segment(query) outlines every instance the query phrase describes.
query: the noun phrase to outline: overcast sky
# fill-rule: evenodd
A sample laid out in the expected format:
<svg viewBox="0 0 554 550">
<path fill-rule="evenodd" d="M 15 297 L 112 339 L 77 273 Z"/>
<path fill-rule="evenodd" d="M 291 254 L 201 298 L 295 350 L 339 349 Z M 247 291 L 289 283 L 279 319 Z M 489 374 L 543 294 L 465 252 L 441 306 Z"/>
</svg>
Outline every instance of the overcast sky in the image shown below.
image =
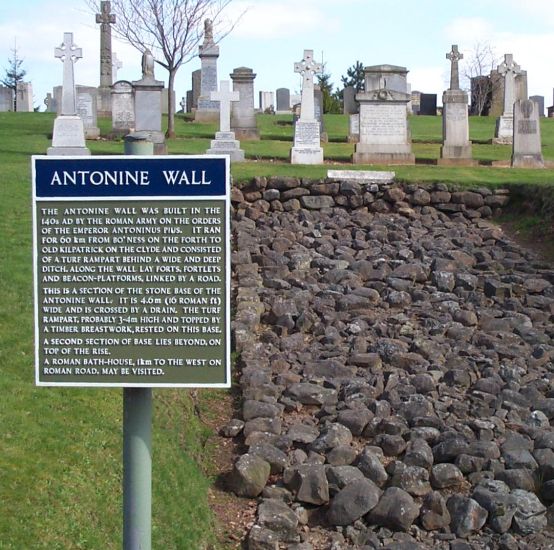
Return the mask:
<svg viewBox="0 0 554 550">
<path fill-rule="evenodd" d="M 357 59 L 365 65 L 389 64 L 405 66 L 409 71 L 408 79 L 414 90 L 441 95 L 449 81 L 450 64 L 445 57 L 452 44 L 457 44 L 467 59 L 472 59 L 472 52 L 478 43 L 491 45 L 499 61 L 505 53 L 512 53 L 515 61 L 528 73 L 528 95 L 544 95 L 546 107 L 553 104 L 554 71 L 554 17 L 553 0 L 457 0 L 450 2 L 435 0 L 235 0 L 231 8 L 237 13 L 249 8 L 232 33 L 221 42 L 218 69 L 218 80 L 228 80 L 233 69 L 242 66 L 250 67 L 256 72 L 255 91 L 272 91 L 280 87 L 289 87 L 293 93 L 300 90 L 300 78 L 293 70 L 294 62 L 302 60 L 303 49 L 312 49 L 317 60 L 322 60 L 335 85 L 340 87 L 340 78 Z M 4 77 L 15 44 L 27 74 L 25 80 L 32 81 L 35 107 L 43 108 L 45 94 L 62 81 L 62 63 L 54 57 L 54 48 L 61 44 L 64 32 L 73 32 L 75 44 L 83 49 L 83 58 L 74 66 L 77 84 L 97 86 L 99 82 L 99 28 L 83 0 L 1 0 L 0 5 L 0 74 Z M 113 37 L 113 50 L 124 64 L 117 78 L 137 81 L 141 76 L 141 54 Z M 201 67 L 196 58 L 179 70 L 176 83 L 176 96 L 179 100 L 191 86 L 191 72 Z M 167 81 L 167 72 L 157 65 L 155 78 Z"/>
</svg>

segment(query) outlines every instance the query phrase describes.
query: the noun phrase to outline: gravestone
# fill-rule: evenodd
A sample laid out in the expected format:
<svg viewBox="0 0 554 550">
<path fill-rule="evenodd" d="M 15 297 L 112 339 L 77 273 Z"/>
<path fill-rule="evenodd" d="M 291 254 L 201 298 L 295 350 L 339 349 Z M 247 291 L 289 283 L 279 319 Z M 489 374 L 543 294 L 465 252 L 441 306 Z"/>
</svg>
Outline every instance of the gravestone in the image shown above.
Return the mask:
<svg viewBox="0 0 554 550">
<path fill-rule="evenodd" d="M 294 71 L 302 75 L 301 109 L 300 116 L 295 125 L 294 132 L 294 145 L 291 150 L 290 157 L 291 164 L 323 164 L 323 151 L 320 140 L 320 124 L 315 115 L 314 84 L 314 74 L 322 72 L 322 65 L 314 61 L 313 56 L 313 50 L 304 50 L 303 61 L 294 64 Z"/>
<path fill-rule="evenodd" d="M 133 130 L 135 126 L 135 114 L 133 88 L 132 82 L 122 80 L 114 83 L 112 87 L 112 134 L 121 136 L 127 134 Z"/>
<path fill-rule="evenodd" d="M 17 86 L 17 106 L 16 108 L 18 112 L 33 112 L 33 97 L 32 84 L 29 82 L 20 82 Z"/>
<path fill-rule="evenodd" d="M 198 99 L 200 95 L 201 85 L 201 68 L 192 72 L 191 78 L 192 82 L 192 95 L 191 112 L 193 112 L 197 109 L 198 105 Z"/>
<path fill-rule="evenodd" d="M 183 96 L 179 104 L 181 108 L 181 113 L 186 113 L 187 106 L 186 97 Z"/>
<path fill-rule="evenodd" d="M 82 89 L 77 91 L 77 113 L 83 121 L 85 134 L 85 139 L 97 139 L 100 135 L 100 131 L 97 125 L 97 89 L 89 86 L 88 90 Z"/>
<path fill-rule="evenodd" d="M 90 155 L 90 150 L 86 147 L 83 120 L 77 115 L 76 95 L 74 73 L 74 65 L 78 59 L 82 58 L 82 49 L 77 47 L 73 41 L 73 33 L 64 33 L 64 38 L 60 47 L 55 48 L 55 57 L 60 59 L 63 64 L 63 84 L 61 102 L 61 112 L 54 121 L 52 145 L 47 151 L 47 155 Z"/>
<path fill-rule="evenodd" d="M 537 104 L 538 107 L 539 117 L 544 117 L 545 115 L 545 100 L 544 96 L 535 95 L 528 98 L 533 101 Z"/>
<path fill-rule="evenodd" d="M 420 105 L 418 115 L 435 116 L 437 115 L 437 94 L 420 93 Z"/>
<path fill-rule="evenodd" d="M 96 14 L 96 23 L 100 25 L 100 85 L 98 91 L 98 112 L 100 116 L 107 117 L 111 116 L 111 88 L 113 81 L 112 46 L 111 33 L 111 25 L 116 22 L 116 17 L 111 12 L 111 1 L 100 1 L 100 13 Z"/>
<path fill-rule="evenodd" d="M 192 90 L 187 90 L 186 95 L 186 112 L 191 114 L 192 110 L 193 98 L 193 94 Z"/>
<path fill-rule="evenodd" d="M 409 103 L 412 114 L 417 115 L 418 115 L 420 111 L 420 106 L 421 94 L 422 93 L 417 90 L 410 92 L 410 101 Z"/>
<path fill-rule="evenodd" d="M 511 144 L 513 139 L 513 108 L 516 98 L 516 77 L 521 74 L 521 69 L 519 65 L 513 61 L 513 54 L 505 54 L 503 63 L 498 66 L 497 71 L 504 79 L 503 112 L 496 122 L 495 138 L 492 143 Z"/>
<path fill-rule="evenodd" d="M 116 52 L 112 52 L 112 83 L 114 83 L 118 81 L 118 71 L 123 67 L 123 63 L 118 59 Z"/>
<path fill-rule="evenodd" d="M 290 95 L 290 99 L 291 111 L 293 106 L 300 103 L 301 101 L 301 94 L 292 94 Z"/>
<path fill-rule="evenodd" d="M 443 105 L 442 124 L 443 143 L 438 164 L 453 165 L 472 165 L 476 163 L 472 160 L 472 145 L 469 139 L 468 104 L 468 94 L 459 87 L 459 60 L 463 59 L 463 55 L 458 50 L 458 45 L 452 45 L 452 49 L 445 57 L 451 61 L 451 69 L 450 88 L 443 93 L 442 100 Z"/>
<path fill-rule="evenodd" d="M 356 89 L 352 86 L 348 86 L 343 89 L 343 114 L 351 115 L 358 113 L 358 106 L 355 97 L 356 93 Z"/>
<path fill-rule="evenodd" d="M 13 99 L 13 92 L 11 88 L 0 85 L 0 112 L 4 112 L 13 111 L 14 106 Z"/>
<path fill-rule="evenodd" d="M 57 112 L 57 102 L 55 98 L 53 97 L 52 93 L 48 92 L 46 98 L 44 99 L 44 103 L 46 107 L 46 112 Z"/>
<path fill-rule="evenodd" d="M 235 139 L 235 134 L 231 130 L 230 124 L 231 118 L 231 103 L 240 101 L 239 91 L 231 91 L 229 87 L 229 81 L 221 81 L 219 91 L 212 92 L 210 97 L 211 101 L 219 103 L 219 132 L 216 132 L 215 139 L 211 141 L 211 147 L 205 152 L 208 154 L 222 154 L 229 155 L 231 161 L 244 161 L 244 151 L 240 149 L 240 142 Z"/>
<path fill-rule="evenodd" d="M 169 111 L 169 89 L 165 87 L 162 90 L 162 114 L 163 114 L 167 115 Z M 175 92 L 173 95 L 173 112 L 176 112 L 176 103 Z"/>
<path fill-rule="evenodd" d="M 233 90 L 239 93 L 239 101 L 232 101 L 231 110 L 231 120 L 230 127 L 238 140 L 258 140 L 260 137 L 257 127 L 254 105 L 254 82 L 256 75 L 251 68 L 244 67 L 235 68 L 230 75 L 233 85 Z"/>
<path fill-rule="evenodd" d="M 407 93 L 407 76 L 408 70 L 404 67 L 385 64 L 364 68 L 365 82 L 365 91 L 357 94 L 356 99 L 360 105 L 360 142 L 356 144 L 353 159 L 354 164 L 415 164 L 415 157 L 411 149 L 411 138 L 408 125 L 407 106 L 411 96 Z"/>
<path fill-rule="evenodd" d="M 197 109 L 195 113 L 195 120 L 202 122 L 213 122 L 219 119 L 218 104 L 211 99 L 211 92 L 217 92 L 217 60 L 219 56 L 219 47 L 214 43 L 212 21 L 208 18 L 204 23 L 204 42 L 199 48 L 199 55 L 201 62 L 201 75 L 200 94 L 198 101 Z"/>
<path fill-rule="evenodd" d="M 323 100 L 323 94 L 319 86 L 315 85 L 314 88 L 314 114 L 316 119 L 319 123 L 320 129 L 320 141 L 326 143 L 328 142 L 328 137 L 326 131 L 325 133 L 324 119 L 323 115 L 324 111 Z"/>
<path fill-rule="evenodd" d="M 275 110 L 274 92 L 268 91 L 259 91 L 259 108 L 263 113 L 267 110 Z"/>
<path fill-rule="evenodd" d="M 530 100 L 517 100 L 514 105 L 514 126 L 513 143 L 511 164 L 513 167 L 536 168 L 544 168 L 544 161 L 541 148 L 541 141 L 539 111 L 537 103 Z"/>
<path fill-rule="evenodd" d="M 348 143 L 359 143 L 360 123 L 360 117 L 359 112 L 355 114 L 349 114 L 349 126 Z"/>
<path fill-rule="evenodd" d="M 288 114 L 291 112 L 290 95 L 290 90 L 287 88 L 280 88 L 276 90 L 276 114 Z"/>
<path fill-rule="evenodd" d="M 164 88 L 164 83 L 155 79 L 154 70 L 154 59 L 152 53 L 147 48 L 142 57 L 142 79 L 138 81 L 133 81 L 134 99 L 135 127 L 135 132 L 144 134 L 148 134 L 150 140 L 154 145 L 154 154 L 164 154 L 166 149 L 165 142 L 165 138 L 161 128 L 162 114 L 162 92 Z"/>
</svg>

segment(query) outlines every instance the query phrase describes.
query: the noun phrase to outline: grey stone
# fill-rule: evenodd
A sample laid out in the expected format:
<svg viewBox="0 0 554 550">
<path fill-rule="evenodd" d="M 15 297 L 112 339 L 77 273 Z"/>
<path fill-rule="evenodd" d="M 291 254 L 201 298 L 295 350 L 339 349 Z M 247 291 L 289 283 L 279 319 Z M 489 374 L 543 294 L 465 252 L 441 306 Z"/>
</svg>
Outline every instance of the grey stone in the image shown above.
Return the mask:
<svg viewBox="0 0 554 550">
<path fill-rule="evenodd" d="M 458 495 L 452 495 L 447 501 L 447 507 L 451 517 L 451 529 L 459 537 L 465 538 L 478 531 L 483 527 L 487 519 L 488 514 L 486 510 L 477 503 L 474 499 Z"/>
<path fill-rule="evenodd" d="M 427 469 L 417 466 L 407 466 L 402 462 L 398 461 L 394 464 L 394 468 L 390 484 L 393 487 L 399 487 L 413 496 L 419 497 L 431 492 L 431 486 L 429 482 L 429 473 Z"/>
<path fill-rule="evenodd" d="M 330 503 L 327 518 L 331 525 L 349 525 L 367 513 L 377 505 L 382 492 L 374 483 L 367 479 L 355 481 L 346 486 L 334 497 Z"/>
<path fill-rule="evenodd" d="M 307 464 L 296 467 L 291 470 L 290 482 L 286 484 L 296 493 L 296 500 L 310 504 L 320 505 L 329 502 L 329 487 L 324 466 L 315 464 Z"/>
<path fill-rule="evenodd" d="M 277 535 L 277 540 L 286 542 L 295 541 L 298 537 L 297 531 L 298 523 L 298 519 L 294 511 L 289 508 L 289 506 L 282 501 L 277 499 L 263 500 L 258 508 L 258 523 L 261 527 L 269 530 Z"/>
<path fill-rule="evenodd" d="M 378 503 L 370 512 L 367 516 L 366 519 L 370 525 L 377 525 L 400 531 L 408 531 L 412 524 L 419 514 L 419 507 L 408 493 L 397 487 L 390 487 L 385 490 Z"/>
<path fill-rule="evenodd" d="M 513 518 L 513 524 L 515 529 L 521 534 L 526 535 L 539 532 L 547 526 L 546 507 L 540 501 L 535 494 L 520 489 L 516 489 L 511 491 L 516 503 L 517 508 Z"/>
<path fill-rule="evenodd" d="M 464 480 L 463 474 L 456 465 L 448 463 L 441 464 L 437 464 L 432 467 L 430 480 L 431 484 L 434 489 L 442 489 L 460 486 Z"/>
<path fill-rule="evenodd" d="M 255 497 L 261 494 L 269 477 L 271 469 L 269 463 L 255 455 L 246 454 L 239 457 L 235 464 L 229 480 L 232 491 L 239 496 Z"/>
<path fill-rule="evenodd" d="M 443 497 L 438 491 L 432 491 L 424 497 L 420 511 L 420 519 L 422 527 L 428 531 L 442 529 L 446 528 L 450 523 L 450 514 L 447 508 L 445 499 Z"/>
<path fill-rule="evenodd" d="M 492 529 L 499 533 L 505 533 L 510 529 L 515 512 L 517 508 L 515 499 L 510 493 L 509 487 L 501 481 L 485 480 L 474 489 L 472 496 L 489 513 L 488 522 Z"/>
<path fill-rule="evenodd" d="M 374 482 L 377 486 L 382 487 L 384 486 L 388 479 L 388 475 L 378 455 L 374 453 L 371 449 L 366 448 L 361 452 L 356 464 L 356 465 L 363 474 L 369 479 Z"/>
</svg>

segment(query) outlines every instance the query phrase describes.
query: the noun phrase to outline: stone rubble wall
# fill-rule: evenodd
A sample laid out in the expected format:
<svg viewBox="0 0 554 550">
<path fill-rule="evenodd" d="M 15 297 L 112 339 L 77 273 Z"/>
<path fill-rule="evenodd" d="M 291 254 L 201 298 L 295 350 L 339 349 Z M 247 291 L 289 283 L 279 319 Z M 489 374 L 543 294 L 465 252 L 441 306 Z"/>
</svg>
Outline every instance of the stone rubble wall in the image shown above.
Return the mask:
<svg viewBox="0 0 554 550">
<path fill-rule="evenodd" d="M 486 220 L 509 202 L 508 190 L 452 190 L 446 185 L 367 185 L 327 180 L 307 181 L 290 178 L 258 178 L 232 190 L 234 251 L 232 258 L 236 310 L 233 323 L 234 346 L 240 357 L 241 418 L 232 419 L 221 434 L 241 442 L 248 450 L 237 459 L 228 486 L 239 496 L 258 498 L 257 520 L 248 537 L 248 549 L 456 548 L 550 548 L 554 540 L 549 524 L 554 516 L 554 369 L 553 362 L 554 270 L 508 240 L 500 228 Z"/>
</svg>

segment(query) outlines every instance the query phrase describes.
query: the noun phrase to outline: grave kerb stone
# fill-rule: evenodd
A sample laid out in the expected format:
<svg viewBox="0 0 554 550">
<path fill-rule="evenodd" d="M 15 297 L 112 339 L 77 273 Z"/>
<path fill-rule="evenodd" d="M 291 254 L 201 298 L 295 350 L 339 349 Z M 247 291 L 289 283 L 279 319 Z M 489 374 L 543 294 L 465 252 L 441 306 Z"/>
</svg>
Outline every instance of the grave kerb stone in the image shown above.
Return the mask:
<svg viewBox="0 0 554 550">
<path fill-rule="evenodd" d="M 327 170 L 327 178 L 337 181 L 355 181 L 361 183 L 393 183 L 395 179 L 395 172 L 391 171 L 374 171 L 340 170 Z"/>
</svg>

